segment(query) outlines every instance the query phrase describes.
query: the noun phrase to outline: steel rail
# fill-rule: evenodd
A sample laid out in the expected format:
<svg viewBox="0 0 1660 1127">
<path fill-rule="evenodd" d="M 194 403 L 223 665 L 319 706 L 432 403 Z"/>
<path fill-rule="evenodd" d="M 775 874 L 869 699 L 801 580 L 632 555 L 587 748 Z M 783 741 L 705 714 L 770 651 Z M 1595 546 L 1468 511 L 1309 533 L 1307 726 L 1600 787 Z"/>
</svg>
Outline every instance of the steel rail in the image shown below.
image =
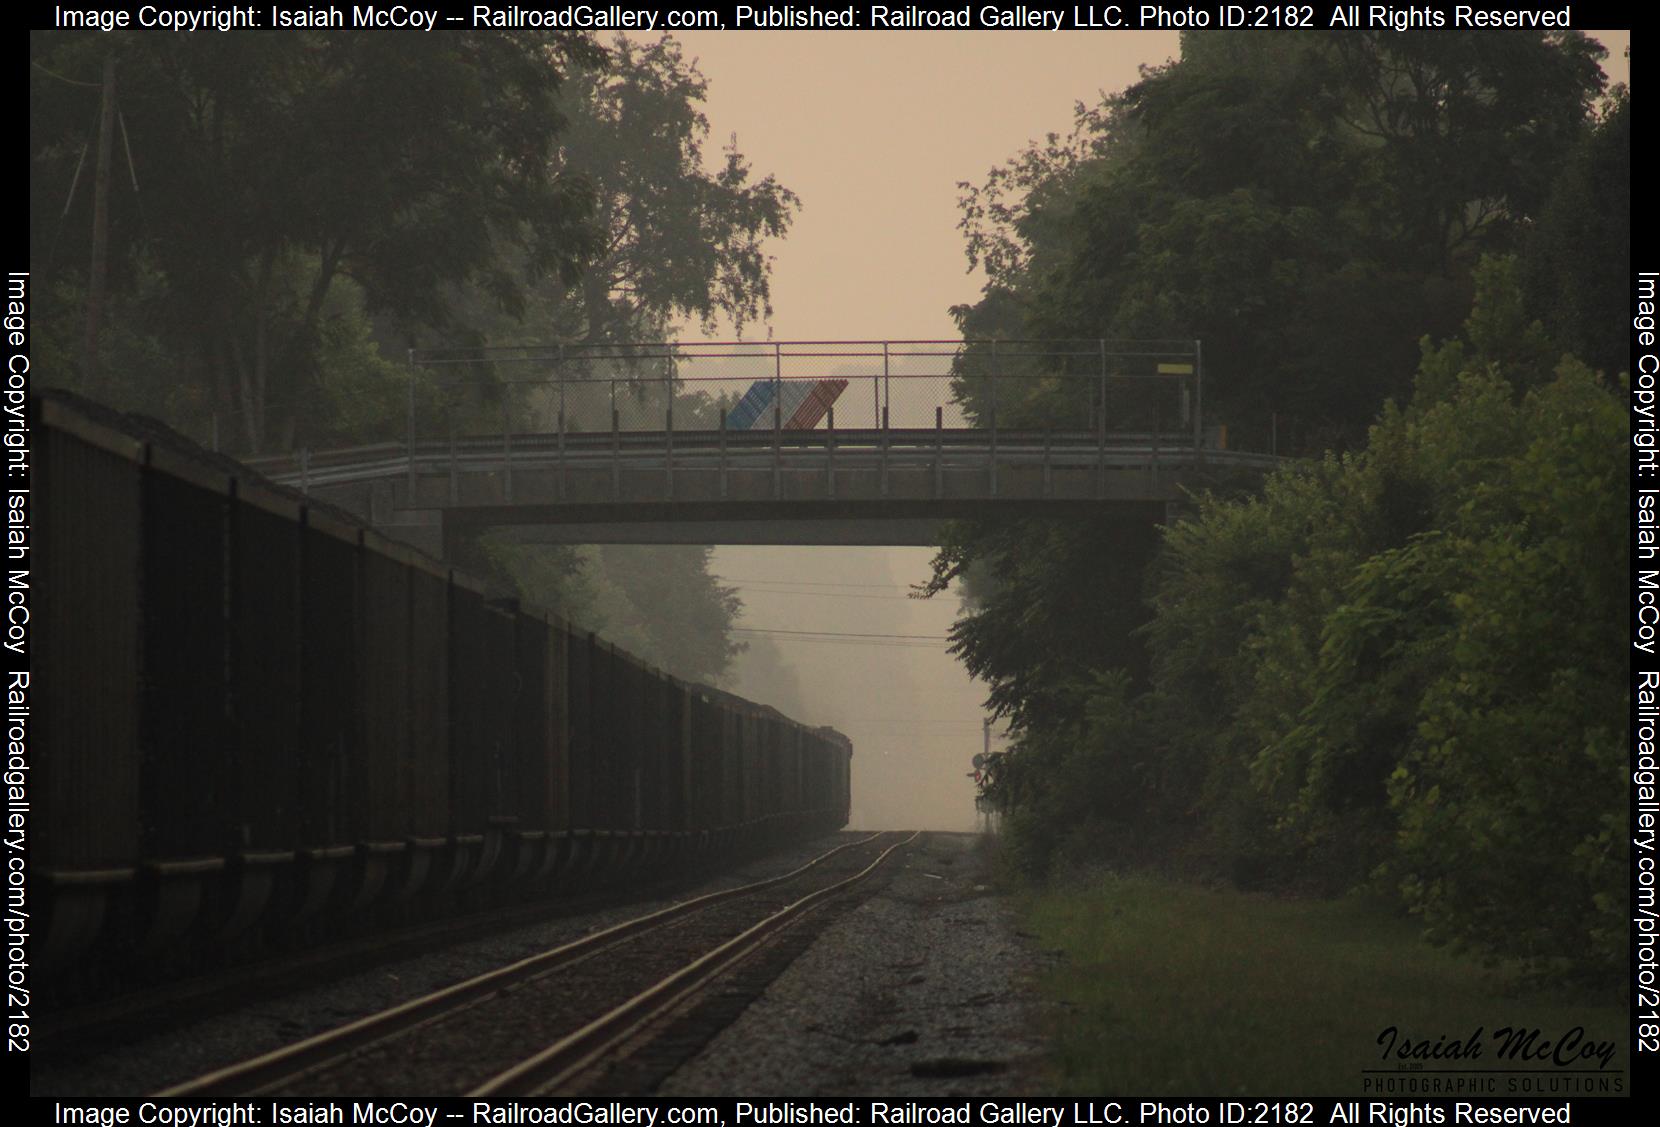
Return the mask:
<svg viewBox="0 0 1660 1127">
<path fill-rule="evenodd" d="M 590 955 L 615 942 L 638 935 L 715 904 L 753 894 L 797 878 L 843 852 L 869 844 L 883 835 L 879 833 L 834 848 L 783 875 L 689 899 L 607 928 L 263 1054 L 209 1072 L 153 1093 L 155 1097 L 192 1097 L 263 1093 L 405 1030 L 437 1020 L 443 1016 Z"/>
<path fill-rule="evenodd" d="M 588 1024 L 465 1094 L 470 1097 L 501 1097 L 546 1094 L 591 1067 L 616 1048 L 634 1038 L 648 1024 L 677 1007 L 715 977 L 756 950 L 766 940 L 807 911 L 870 876 L 895 852 L 916 840 L 921 830 L 883 851 L 869 866 L 847 879 L 804 896 L 673 973 Z"/>
</svg>

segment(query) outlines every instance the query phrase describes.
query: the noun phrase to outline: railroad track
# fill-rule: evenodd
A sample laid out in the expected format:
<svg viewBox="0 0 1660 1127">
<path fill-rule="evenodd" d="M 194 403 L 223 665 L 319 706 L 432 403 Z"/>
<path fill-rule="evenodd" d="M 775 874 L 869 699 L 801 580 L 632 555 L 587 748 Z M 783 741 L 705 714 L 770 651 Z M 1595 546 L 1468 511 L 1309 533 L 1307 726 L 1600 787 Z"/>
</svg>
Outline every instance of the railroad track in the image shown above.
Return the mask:
<svg viewBox="0 0 1660 1127">
<path fill-rule="evenodd" d="M 239 1005 L 279 998 L 322 983 L 378 968 L 393 960 L 433 953 L 453 945 L 490 938 L 506 931 L 592 913 L 619 911 L 643 900 L 666 900 L 722 872 L 717 863 L 695 864 L 686 874 L 635 885 L 626 883 L 607 890 L 578 891 L 519 904 L 484 909 L 437 921 L 396 926 L 252 961 L 210 966 L 191 977 L 109 992 L 91 1002 L 73 1003 L 43 1014 L 36 1027 L 35 1050 L 60 1061 L 83 1058 L 212 1016 Z M 754 861 L 751 854 L 738 856 L 735 861 Z"/>
<path fill-rule="evenodd" d="M 793 924 L 864 879 L 917 836 L 888 833 L 842 845 L 785 875 L 692 899 L 613 926 L 243 1062 L 222 1068 L 157 1092 L 159 1096 L 198 1097 L 240 1094 L 357 1095 L 465 1094 L 503 1097 L 565 1090 L 585 1075 L 591 1077 L 609 1056 L 649 1038 L 649 1030 L 668 1015 L 684 1011 L 703 990 Z"/>
</svg>

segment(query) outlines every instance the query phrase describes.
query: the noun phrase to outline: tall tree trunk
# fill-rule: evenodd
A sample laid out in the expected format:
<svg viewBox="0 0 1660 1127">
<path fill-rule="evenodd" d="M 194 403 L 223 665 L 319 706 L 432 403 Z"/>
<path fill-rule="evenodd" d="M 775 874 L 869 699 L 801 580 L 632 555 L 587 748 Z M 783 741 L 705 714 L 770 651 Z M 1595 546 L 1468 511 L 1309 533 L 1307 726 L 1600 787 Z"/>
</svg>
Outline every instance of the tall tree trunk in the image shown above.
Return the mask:
<svg viewBox="0 0 1660 1127">
<path fill-rule="evenodd" d="M 279 422 L 281 445 L 292 447 L 305 397 L 314 396 L 321 390 L 308 377 L 316 369 L 303 354 L 303 349 L 314 348 L 323 306 L 344 253 L 343 243 L 324 248 L 317 273 L 312 280 L 299 326 L 276 352 L 275 360 L 271 359 L 272 349 L 266 348 L 261 356 L 267 369 L 280 362 L 279 377 L 285 371 L 289 377 L 285 382 L 286 400 L 276 405 L 273 418 Z M 293 375 L 297 372 L 308 373 L 307 379 L 301 380 Z"/>
</svg>

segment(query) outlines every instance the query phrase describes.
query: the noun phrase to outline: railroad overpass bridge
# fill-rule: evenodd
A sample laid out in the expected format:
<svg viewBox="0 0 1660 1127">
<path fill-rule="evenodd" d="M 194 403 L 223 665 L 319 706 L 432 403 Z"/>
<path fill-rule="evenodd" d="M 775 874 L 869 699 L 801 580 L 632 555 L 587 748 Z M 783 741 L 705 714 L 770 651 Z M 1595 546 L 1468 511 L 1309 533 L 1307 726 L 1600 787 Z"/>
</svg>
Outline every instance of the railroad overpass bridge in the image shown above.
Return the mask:
<svg viewBox="0 0 1660 1127">
<path fill-rule="evenodd" d="M 272 477 L 357 513 L 382 530 L 437 555 L 460 530 L 509 527 L 536 541 L 606 543 L 934 544 L 940 521 L 998 514 L 1101 515 L 1156 521 L 1190 489 L 1235 474 L 1261 474 L 1276 458 L 1227 449 L 1224 431 L 1202 425 L 1200 356 L 1197 342 L 888 342 L 645 345 L 599 349 L 531 349 L 411 355 L 421 376 L 410 383 L 407 431 L 400 441 L 256 460 L 253 464 Z"/>
</svg>

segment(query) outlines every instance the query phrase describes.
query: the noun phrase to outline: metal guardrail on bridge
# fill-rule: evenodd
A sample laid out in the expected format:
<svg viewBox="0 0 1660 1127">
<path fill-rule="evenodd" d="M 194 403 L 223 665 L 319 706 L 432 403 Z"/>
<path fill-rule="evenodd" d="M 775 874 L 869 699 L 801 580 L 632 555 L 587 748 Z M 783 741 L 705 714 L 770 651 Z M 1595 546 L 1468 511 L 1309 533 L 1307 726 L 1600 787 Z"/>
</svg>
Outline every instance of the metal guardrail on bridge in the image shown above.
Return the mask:
<svg viewBox="0 0 1660 1127">
<path fill-rule="evenodd" d="M 1198 341 L 987 341 L 703 342 L 412 351 L 412 369 L 433 374 L 428 402 L 413 378 L 409 394 L 408 446 L 423 438 L 480 437 L 489 434 L 624 431 L 941 428 L 1184 431 L 1201 444 L 1201 359 Z M 822 410 L 796 409 L 815 390 Z"/>
<path fill-rule="evenodd" d="M 1109 506 L 1121 516 L 1177 502 L 1222 474 L 1261 474 L 1279 459 L 1225 448 L 1225 434 L 1202 423 L 1200 350 L 1197 342 L 887 342 L 858 343 L 668 344 L 594 348 L 565 347 L 414 354 L 404 441 L 257 460 L 255 467 L 443 553 L 437 542 L 458 527 L 534 526 L 540 536 L 670 542 L 930 543 L 938 521 L 1012 512 L 1074 513 Z"/>
<path fill-rule="evenodd" d="M 404 443 L 259 459 L 254 464 L 297 485 L 385 475 L 396 458 L 413 494 L 416 473 L 446 459 L 452 474 L 488 455 L 510 470 L 515 462 L 588 462 L 602 445 L 615 461 L 661 453 L 672 482 L 674 459 L 718 451 L 752 449 L 769 434 L 775 461 L 786 447 L 810 445 L 834 452 L 934 447 L 939 462 L 946 447 L 984 446 L 994 492 L 1000 440 L 1095 451 L 1104 465 L 1108 449 L 1140 448 L 1150 455 L 1203 448 L 1201 348 L 1198 341 L 976 341 L 906 341 L 676 342 L 412 351 Z"/>
</svg>

